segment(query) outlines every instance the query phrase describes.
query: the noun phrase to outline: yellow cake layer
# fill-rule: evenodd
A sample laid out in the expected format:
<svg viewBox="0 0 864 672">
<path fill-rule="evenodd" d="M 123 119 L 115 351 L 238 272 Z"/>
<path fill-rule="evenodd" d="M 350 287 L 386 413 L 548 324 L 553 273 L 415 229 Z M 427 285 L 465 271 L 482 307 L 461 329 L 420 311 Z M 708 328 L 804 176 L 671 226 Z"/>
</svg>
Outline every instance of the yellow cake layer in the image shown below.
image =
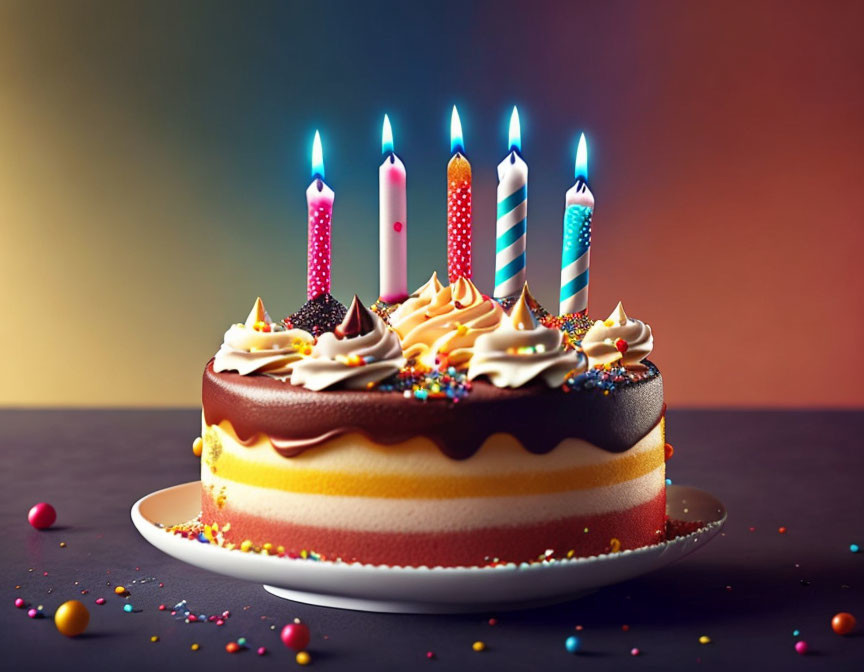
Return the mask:
<svg viewBox="0 0 864 672">
<path fill-rule="evenodd" d="M 627 482 L 654 472 L 664 465 L 664 428 L 662 422 L 628 451 L 618 454 L 606 452 L 581 440 L 566 440 L 549 454 L 537 455 L 527 452 L 513 436 L 501 434 L 491 436 L 473 457 L 458 461 L 445 457 L 430 440 L 420 437 L 393 446 L 380 446 L 363 436 L 354 434 L 338 437 L 294 457 L 284 458 L 276 452 L 264 436 L 250 446 L 241 445 L 227 420 L 217 426 L 206 426 L 202 478 L 212 475 L 221 480 L 290 493 L 389 499 L 438 499 L 522 496 L 592 489 Z"/>
</svg>

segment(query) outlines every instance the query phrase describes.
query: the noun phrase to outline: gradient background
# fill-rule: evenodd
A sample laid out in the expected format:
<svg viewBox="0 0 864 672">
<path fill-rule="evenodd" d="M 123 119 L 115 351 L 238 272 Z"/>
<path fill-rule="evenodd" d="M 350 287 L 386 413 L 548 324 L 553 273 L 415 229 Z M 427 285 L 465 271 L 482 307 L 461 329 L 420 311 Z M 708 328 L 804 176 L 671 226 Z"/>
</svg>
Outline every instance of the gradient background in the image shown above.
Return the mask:
<svg viewBox="0 0 864 672">
<path fill-rule="evenodd" d="M 321 128 L 329 182 L 334 189 L 333 294 L 346 302 L 354 291 L 369 302 L 377 295 L 377 173 L 382 115 L 388 111 L 408 173 L 410 286 L 420 285 L 434 269 L 445 271 L 445 179 L 450 105 L 459 104 L 474 172 L 475 279 L 483 290 L 492 291 L 496 165 L 504 157 L 509 109 L 519 104 L 525 157 L 530 167 L 528 276 L 537 297 L 549 307 L 556 307 L 563 197 L 570 184 L 577 131 L 589 137 L 592 187 L 597 198 L 592 255 L 591 310 L 604 318 L 620 297 L 629 313 L 652 324 L 670 403 L 676 406 L 864 406 L 862 169 L 864 154 L 864 2 L 514 2 L 344 3 L 43 2 L 2 0 L 0 12 L 0 405 L 197 405 L 201 371 L 229 323 L 242 320 L 259 293 L 275 318 L 295 310 L 305 297 L 305 200 L 312 134 Z"/>
</svg>

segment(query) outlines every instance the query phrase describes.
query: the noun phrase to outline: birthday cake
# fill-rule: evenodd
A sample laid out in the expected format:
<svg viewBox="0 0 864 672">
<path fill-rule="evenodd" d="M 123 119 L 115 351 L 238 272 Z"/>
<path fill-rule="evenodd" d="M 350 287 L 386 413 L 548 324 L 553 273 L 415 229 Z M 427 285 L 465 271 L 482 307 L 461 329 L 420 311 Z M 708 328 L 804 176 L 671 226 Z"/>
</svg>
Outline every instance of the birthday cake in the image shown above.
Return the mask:
<svg viewBox="0 0 864 672">
<path fill-rule="evenodd" d="M 513 273 L 520 284 L 496 274 L 496 287 L 507 287 L 509 296 L 486 296 L 470 280 L 470 255 L 456 238 L 471 222 L 458 209 L 448 208 L 448 229 L 455 254 L 449 257 L 449 285 L 435 276 L 410 295 L 397 285 L 404 282 L 404 266 L 380 275 L 398 283 L 380 293 L 394 299 L 367 308 L 356 296 L 347 308 L 329 294 L 329 204 L 321 206 L 322 186 L 310 187 L 309 302 L 285 320 L 272 320 L 259 297 L 245 322 L 232 325 L 203 374 L 201 458 L 201 513 L 199 528 L 201 539 L 241 551 L 336 561 L 406 566 L 481 566 L 589 556 L 641 547 L 665 540 L 665 410 L 661 373 L 647 360 L 654 340 L 649 326 L 626 315 L 620 303 L 607 319 L 593 322 L 586 317 L 587 287 L 571 282 L 587 254 L 593 199 L 584 182 L 568 197 L 562 279 L 562 304 L 574 309 L 551 315 L 532 297 L 524 280 L 524 237 L 521 243 L 522 265 Z M 522 204 L 512 198 L 502 211 L 499 191 L 499 235 L 506 238 Z M 326 223 L 326 278 L 317 264 L 322 221 Z M 395 207 L 382 207 L 382 236 L 391 234 Z M 397 258 L 405 253 L 398 241 L 386 244 Z M 515 267 L 505 254 L 499 268 Z M 397 233 L 405 233 L 403 207 Z M 568 216 L 573 229 L 568 247 Z"/>
</svg>

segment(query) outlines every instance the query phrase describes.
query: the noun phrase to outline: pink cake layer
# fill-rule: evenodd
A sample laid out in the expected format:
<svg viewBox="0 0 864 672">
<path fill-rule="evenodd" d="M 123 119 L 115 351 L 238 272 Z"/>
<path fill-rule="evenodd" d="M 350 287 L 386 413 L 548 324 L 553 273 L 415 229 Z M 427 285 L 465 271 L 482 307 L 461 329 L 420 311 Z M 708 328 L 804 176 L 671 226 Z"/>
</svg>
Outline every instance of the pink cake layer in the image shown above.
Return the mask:
<svg viewBox="0 0 864 672">
<path fill-rule="evenodd" d="M 232 509 L 229 502 L 219 509 L 209 496 L 202 497 L 202 521 L 208 524 L 217 523 L 222 530 L 230 523 L 224 539 L 238 545 L 249 539 L 257 547 L 269 542 L 273 547 L 284 546 L 286 553 L 299 553 L 303 550 L 313 551 L 331 560 L 407 566 L 473 566 L 490 564 L 495 558 L 503 562 L 522 562 L 535 560 L 551 549 L 559 559 L 573 549 L 575 558 L 615 551 L 613 539 L 618 539 L 620 550 L 633 549 L 663 541 L 665 520 L 665 491 L 661 491 L 655 498 L 628 509 L 596 515 L 578 516 L 522 526 L 474 529 L 461 532 L 432 532 L 396 533 L 344 530 L 293 524 L 290 520 L 290 512 L 285 512 L 285 520 L 272 520 Z"/>
</svg>

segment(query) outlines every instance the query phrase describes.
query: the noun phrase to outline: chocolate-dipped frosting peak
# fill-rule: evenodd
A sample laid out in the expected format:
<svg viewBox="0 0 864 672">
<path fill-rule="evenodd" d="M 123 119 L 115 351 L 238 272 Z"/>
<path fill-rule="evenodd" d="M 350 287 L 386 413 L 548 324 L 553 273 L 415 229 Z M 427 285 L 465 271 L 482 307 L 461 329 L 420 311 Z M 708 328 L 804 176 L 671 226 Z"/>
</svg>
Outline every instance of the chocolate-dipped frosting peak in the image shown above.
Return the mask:
<svg viewBox="0 0 864 672">
<path fill-rule="evenodd" d="M 355 293 L 351 304 L 343 320 L 334 330 L 334 334 L 338 339 L 355 337 L 371 333 L 375 329 L 376 321 L 376 316 L 364 306 Z"/>
</svg>

